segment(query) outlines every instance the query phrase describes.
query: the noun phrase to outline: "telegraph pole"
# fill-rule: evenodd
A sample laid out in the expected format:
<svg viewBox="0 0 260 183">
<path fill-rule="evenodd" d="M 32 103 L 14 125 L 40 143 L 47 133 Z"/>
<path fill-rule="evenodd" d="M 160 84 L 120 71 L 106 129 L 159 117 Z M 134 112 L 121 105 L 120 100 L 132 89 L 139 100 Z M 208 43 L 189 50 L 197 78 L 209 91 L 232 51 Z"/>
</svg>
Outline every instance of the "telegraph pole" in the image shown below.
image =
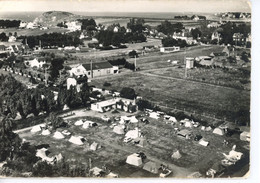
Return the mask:
<svg viewBox="0 0 260 183">
<path fill-rule="evenodd" d="M 184 65 L 185 69 L 184 78 L 187 78 L 187 67 L 186 63 L 187 65 L 186 58 L 186 47 L 185 45 L 185 49 L 184 60 Z"/>
<path fill-rule="evenodd" d="M 92 61 L 92 59 L 90 64 L 91 74 L 91 78 L 93 78 L 93 66 L 92 63 L 93 65 Z"/>
<path fill-rule="evenodd" d="M 135 72 L 137 68 L 136 59 L 136 54 L 135 56 Z"/>
</svg>

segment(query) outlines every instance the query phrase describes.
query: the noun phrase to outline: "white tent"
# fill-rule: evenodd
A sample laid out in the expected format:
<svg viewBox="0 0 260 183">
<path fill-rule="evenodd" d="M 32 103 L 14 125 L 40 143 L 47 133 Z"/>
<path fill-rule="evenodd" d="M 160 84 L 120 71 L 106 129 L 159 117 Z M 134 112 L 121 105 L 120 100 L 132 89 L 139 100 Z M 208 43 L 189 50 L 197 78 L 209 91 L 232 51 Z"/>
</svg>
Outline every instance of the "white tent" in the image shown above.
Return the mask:
<svg viewBox="0 0 260 183">
<path fill-rule="evenodd" d="M 103 170 L 97 167 L 95 167 L 89 170 L 92 174 L 93 172 L 93 175 L 98 176 L 103 172 Z"/>
<path fill-rule="evenodd" d="M 150 161 L 146 163 L 145 162 L 143 169 L 152 173 L 157 174 L 160 167 L 160 164 Z"/>
<path fill-rule="evenodd" d="M 94 142 L 90 145 L 90 150 L 95 151 L 98 149 L 98 143 Z"/>
<path fill-rule="evenodd" d="M 175 153 L 174 151 L 171 157 L 171 158 L 176 159 L 180 159 L 182 157 L 179 151 L 178 149 Z"/>
<path fill-rule="evenodd" d="M 63 108 L 63 110 L 68 110 L 70 108 L 65 104 Z"/>
<path fill-rule="evenodd" d="M 71 139 L 70 137 L 69 142 L 73 143 L 77 145 L 83 145 L 83 140 L 85 139 L 81 136 L 71 136 Z"/>
<path fill-rule="evenodd" d="M 205 131 L 211 131 L 213 129 L 209 126 L 205 128 Z"/>
<path fill-rule="evenodd" d="M 204 146 L 208 146 L 209 142 L 208 142 L 203 139 L 202 138 L 199 142 L 200 145 Z"/>
<path fill-rule="evenodd" d="M 138 119 L 134 116 L 132 116 L 130 120 L 131 123 L 138 123 Z"/>
<path fill-rule="evenodd" d="M 110 178 L 118 178 L 119 176 L 119 175 L 112 172 L 111 172 L 105 177 Z"/>
<path fill-rule="evenodd" d="M 119 124 L 120 124 L 124 125 L 126 122 L 125 123 L 124 119 L 121 118 L 119 122 Z"/>
<path fill-rule="evenodd" d="M 237 161 L 241 159 L 243 155 L 243 153 L 235 151 L 236 150 L 231 150 L 227 156 L 224 152 L 223 154 L 227 159 L 233 161 Z"/>
<path fill-rule="evenodd" d="M 156 119 L 159 119 L 159 114 L 155 112 L 151 112 L 150 114 L 149 112 L 149 117 Z"/>
<path fill-rule="evenodd" d="M 131 165 L 138 166 L 142 165 L 142 161 L 141 157 L 138 157 L 138 154 L 134 153 L 134 154 L 128 156 L 126 162 L 127 163 Z"/>
<path fill-rule="evenodd" d="M 65 136 L 71 135 L 71 131 L 70 133 L 68 130 L 64 130 L 63 129 L 62 134 L 67 135 Z"/>
<path fill-rule="evenodd" d="M 131 119 L 130 117 L 125 116 L 121 116 L 121 120 L 128 121 L 132 120 Z"/>
<path fill-rule="evenodd" d="M 115 126 L 113 129 L 113 133 L 114 132 L 118 134 L 124 134 L 124 130 L 123 125 L 117 125 L 119 126 Z"/>
<path fill-rule="evenodd" d="M 41 134 L 46 136 L 49 135 L 50 135 L 50 131 L 47 129 L 45 130 L 43 130 Z"/>
<path fill-rule="evenodd" d="M 56 154 L 55 157 L 54 157 L 56 161 L 57 162 L 61 161 L 63 158 L 62 154 L 60 152 L 57 156 Z"/>
<path fill-rule="evenodd" d="M 224 135 L 224 131 L 223 130 L 219 128 L 215 128 L 213 131 L 214 134 L 223 135 Z"/>
<path fill-rule="evenodd" d="M 186 121 L 185 123 L 185 127 L 187 127 L 191 128 L 193 126 L 191 122 L 190 121 Z"/>
<path fill-rule="evenodd" d="M 64 135 L 60 132 L 57 131 L 55 132 L 53 137 L 57 139 L 64 139 Z"/>
<path fill-rule="evenodd" d="M 206 128 L 205 126 L 202 126 L 201 129 L 202 130 L 204 131 Z"/>
<path fill-rule="evenodd" d="M 125 137 L 131 138 L 134 139 L 141 136 L 141 133 L 139 129 L 137 128 L 133 129 L 135 130 L 130 130 L 126 133 Z"/>
<path fill-rule="evenodd" d="M 82 127 L 85 129 L 90 128 L 88 127 L 93 127 L 91 126 L 95 123 L 91 121 L 87 121 L 85 122 L 84 122 Z"/>
<path fill-rule="evenodd" d="M 247 132 L 245 131 L 241 133 L 240 136 L 240 140 L 245 141 L 251 142 L 250 141 L 250 132 Z"/>
<path fill-rule="evenodd" d="M 81 120 L 79 120 L 74 123 L 75 126 L 79 126 L 83 125 L 83 121 Z"/>
<path fill-rule="evenodd" d="M 39 132 L 43 129 L 40 129 L 44 126 L 38 125 L 37 125 L 35 126 L 31 129 L 32 134 L 33 133 Z"/>
<path fill-rule="evenodd" d="M 51 163 L 49 162 L 53 162 L 54 158 L 55 157 L 48 157 L 46 154 L 47 149 L 45 148 L 40 148 L 42 149 L 38 149 L 36 153 L 36 156 L 41 158 L 42 160 Z"/>
<path fill-rule="evenodd" d="M 169 121 L 176 122 L 177 122 L 176 118 L 171 116 L 169 119 Z"/>
</svg>

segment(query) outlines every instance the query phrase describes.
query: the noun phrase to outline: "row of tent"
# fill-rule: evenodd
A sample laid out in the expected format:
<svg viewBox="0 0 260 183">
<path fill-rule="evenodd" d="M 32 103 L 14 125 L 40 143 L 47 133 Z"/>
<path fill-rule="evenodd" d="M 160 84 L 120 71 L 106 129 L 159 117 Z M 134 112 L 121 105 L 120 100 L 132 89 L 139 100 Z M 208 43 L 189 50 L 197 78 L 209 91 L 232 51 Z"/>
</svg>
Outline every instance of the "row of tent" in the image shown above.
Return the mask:
<svg viewBox="0 0 260 183">
<path fill-rule="evenodd" d="M 90 121 L 83 121 L 82 119 L 77 121 L 73 124 L 76 126 L 82 126 L 82 128 L 86 129 L 92 127 L 98 126 L 97 123 Z"/>
</svg>

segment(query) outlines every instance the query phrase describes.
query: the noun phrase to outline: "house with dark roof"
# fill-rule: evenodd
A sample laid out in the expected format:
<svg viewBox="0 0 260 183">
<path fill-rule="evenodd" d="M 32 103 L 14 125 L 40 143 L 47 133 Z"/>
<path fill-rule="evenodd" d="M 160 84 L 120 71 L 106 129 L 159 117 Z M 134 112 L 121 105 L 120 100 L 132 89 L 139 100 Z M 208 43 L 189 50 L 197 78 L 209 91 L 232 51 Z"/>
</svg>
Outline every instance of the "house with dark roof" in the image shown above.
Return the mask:
<svg viewBox="0 0 260 183">
<path fill-rule="evenodd" d="M 98 77 L 108 75 L 115 74 L 119 73 L 119 69 L 118 66 L 114 66 L 110 64 L 110 63 L 106 61 L 107 62 L 95 62 L 91 64 L 92 63 L 85 64 L 81 64 L 74 67 L 69 71 L 71 76 L 88 76 L 86 77 L 91 78 Z"/>
</svg>

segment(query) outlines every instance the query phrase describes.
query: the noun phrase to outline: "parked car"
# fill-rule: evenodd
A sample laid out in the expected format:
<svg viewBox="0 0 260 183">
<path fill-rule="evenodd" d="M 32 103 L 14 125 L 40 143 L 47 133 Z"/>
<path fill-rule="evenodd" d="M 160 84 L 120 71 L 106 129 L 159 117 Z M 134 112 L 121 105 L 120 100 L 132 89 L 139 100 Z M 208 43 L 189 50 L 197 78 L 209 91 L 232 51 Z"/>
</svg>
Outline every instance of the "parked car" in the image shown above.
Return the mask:
<svg viewBox="0 0 260 183">
<path fill-rule="evenodd" d="M 133 139 L 130 137 L 126 137 L 126 139 L 125 137 L 123 141 L 126 143 L 128 143 L 132 141 Z"/>
<path fill-rule="evenodd" d="M 161 172 L 163 173 L 160 173 L 159 177 L 164 178 L 169 176 L 172 172 L 171 170 L 167 169 L 166 169 Z"/>
</svg>

